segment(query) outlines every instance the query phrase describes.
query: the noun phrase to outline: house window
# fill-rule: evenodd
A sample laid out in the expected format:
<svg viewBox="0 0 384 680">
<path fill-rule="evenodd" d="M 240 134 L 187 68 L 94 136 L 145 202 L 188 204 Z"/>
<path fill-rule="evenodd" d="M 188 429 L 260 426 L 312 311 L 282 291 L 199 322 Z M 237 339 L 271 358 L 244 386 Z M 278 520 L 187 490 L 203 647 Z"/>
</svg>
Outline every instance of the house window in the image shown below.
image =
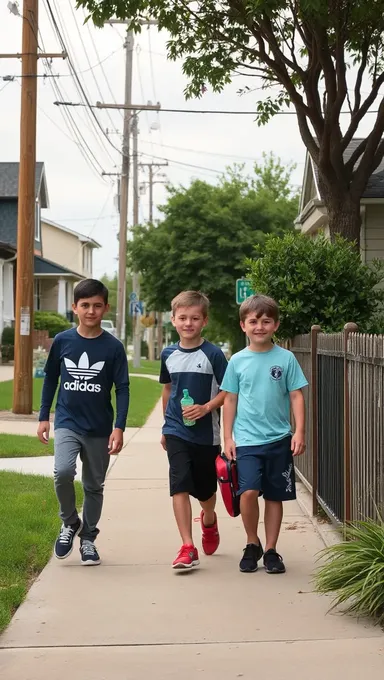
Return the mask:
<svg viewBox="0 0 384 680">
<path fill-rule="evenodd" d="M 35 241 L 40 242 L 41 238 L 41 212 L 40 205 L 38 201 L 36 201 L 35 208 Z"/>
<path fill-rule="evenodd" d="M 34 311 L 40 311 L 41 307 L 41 280 L 37 279 L 34 279 Z"/>
</svg>

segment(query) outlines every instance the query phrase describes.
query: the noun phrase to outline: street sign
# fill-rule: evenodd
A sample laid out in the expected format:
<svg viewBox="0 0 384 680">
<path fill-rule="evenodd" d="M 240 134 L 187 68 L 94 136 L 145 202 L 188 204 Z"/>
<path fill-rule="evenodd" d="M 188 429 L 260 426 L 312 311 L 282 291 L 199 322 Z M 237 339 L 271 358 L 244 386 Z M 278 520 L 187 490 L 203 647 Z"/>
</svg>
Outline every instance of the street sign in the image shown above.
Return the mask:
<svg viewBox="0 0 384 680">
<path fill-rule="evenodd" d="M 236 280 L 236 303 L 240 305 L 243 302 L 249 297 L 253 295 L 254 293 L 251 287 L 251 282 L 247 279 L 244 278 Z"/>
<path fill-rule="evenodd" d="M 137 297 L 137 294 L 135 292 L 131 292 L 129 296 L 130 301 L 132 302 L 136 301 Z"/>
<path fill-rule="evenodd" d="M 130 315 L 140 315 L 140 317 L 143 313 L 143 309 L 144 307 L 143 302 L 136 300 L 130 302 Z"/>
</svg>

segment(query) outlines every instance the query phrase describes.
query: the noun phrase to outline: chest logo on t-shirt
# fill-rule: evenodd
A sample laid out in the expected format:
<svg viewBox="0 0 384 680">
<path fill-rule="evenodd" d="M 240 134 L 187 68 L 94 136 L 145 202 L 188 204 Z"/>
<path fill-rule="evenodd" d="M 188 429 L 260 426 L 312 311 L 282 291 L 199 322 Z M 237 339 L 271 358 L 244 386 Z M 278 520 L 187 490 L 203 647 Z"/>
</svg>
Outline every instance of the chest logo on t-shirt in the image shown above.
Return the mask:
<svg viewBox="0 0 384 680">
<path fill-rule="evenodd" d="M 277 381 L 281 379 L 283 374 L 283 368 L 279 366 L 272 366 L 270 369 L 270 374 L 272 378 L 272 379 Z"/>
<path fill-rule="evenodd" d="M 64 363 L 68 373 L 75 380 L 71 382 L 67 381 L 63 384 L 64 390 L 86 392 L 101 392 L 101 385 L 96 383 L 90 383 L 88 382 L 97 376 L 103 368 L 105 364 L 105 361 L 99 361 L 90 366 L 89 357 L 85 351 L 80 357 L 77 366 L 75 362 L 68 358 L 64 358 Z"/>
</svg>

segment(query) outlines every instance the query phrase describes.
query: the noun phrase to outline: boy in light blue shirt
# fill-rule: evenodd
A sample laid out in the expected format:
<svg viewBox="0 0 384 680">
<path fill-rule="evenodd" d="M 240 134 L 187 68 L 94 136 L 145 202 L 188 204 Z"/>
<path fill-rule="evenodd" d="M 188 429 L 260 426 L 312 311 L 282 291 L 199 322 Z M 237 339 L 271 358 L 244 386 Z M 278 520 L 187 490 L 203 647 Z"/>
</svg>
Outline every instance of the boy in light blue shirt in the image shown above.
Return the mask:
<svg viewBox="0 0 384 680">
<path fill-rule="evenodd" d="M 294 457 L 305 452 L 305 409 L 302 388 L 308 384 L 298 362 L 292 353 L 274 344 L 272 338 L 279 326 L 279 312 L 277 302 L 265 296 L 255 295 L 243 302 L 240 308 L 240 326 L 249 339 L 249 346 L 232 356 L 220 388 L 226 393 L 224 405 L 224 427 L 225 453 L 228 459 L 237 459 L 241 516 L 247 536 L 247 543 L 239 566 L 241 572 L 255 572 L 262 556 L 265 569 L 269 574 L 285 573 L 285 566 L 283 560 L 276 550 L 283 514 L 282 501 L 296 499 L 294 465 Z M 265 514 L 266 548 L 264 553 L 258 534 L 259 511 L 258 497 L 263 494 L 265 501 Z M 295 423 L 295 432 L 291 432 L 290 411 L 292 407 Z"/>
</svg>

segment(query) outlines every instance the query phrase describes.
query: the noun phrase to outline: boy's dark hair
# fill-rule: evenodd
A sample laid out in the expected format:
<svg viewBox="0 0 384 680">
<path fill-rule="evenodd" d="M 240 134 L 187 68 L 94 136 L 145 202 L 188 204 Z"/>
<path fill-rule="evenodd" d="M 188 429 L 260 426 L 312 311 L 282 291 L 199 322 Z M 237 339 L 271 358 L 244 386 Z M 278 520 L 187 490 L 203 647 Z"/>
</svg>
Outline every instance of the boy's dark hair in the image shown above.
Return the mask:
<svg viewBox="0 0 384 680">
<path fill-rule="evenodd" d="M 279 320 L 279 307 L 275 300 L 267 296 L 261 295 L 253 295 L 245 300 L 241 305 L 239 311 L 240 319 L 243 323 L 250 313 L 256 313 L 256 317 L 259 318 L 265 314 L 267 316 L 271 318 L 276 322 Z"/>
<path fill-rule="evenodd" d="M 190 290 L 188 291 L 183 291 L 174 298 L 171 303 L 172 314 L 174 317 L 178 308 L 183 307 L 200 306 L 202 313 L 205 318 L 208 316 L 209 306 L 209 299 L 203 292 Z"/>
<path fill-rule="evenodd" d="M 78 283 L 74 290 L 74 304 L 77 305 L 78 301 L 82 299 L 90 298 L 95 296 L 99 296 L 103 298 L 105 304 L 109 303 L 108 302 L 108 290 L 104 284 L 100 281 L 95 279 L 85 279 Z"/>
</svg>

